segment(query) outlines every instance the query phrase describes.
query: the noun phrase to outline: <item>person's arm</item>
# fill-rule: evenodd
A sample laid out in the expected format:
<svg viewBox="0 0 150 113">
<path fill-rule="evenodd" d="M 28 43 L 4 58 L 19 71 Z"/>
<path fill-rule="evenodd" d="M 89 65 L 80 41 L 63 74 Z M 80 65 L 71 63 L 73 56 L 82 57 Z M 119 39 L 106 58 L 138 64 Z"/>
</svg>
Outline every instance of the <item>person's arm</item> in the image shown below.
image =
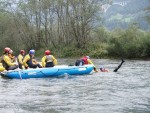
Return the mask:
<svg viewBox="0 0 150 113">
<path fill-rule="evenodd" d="M 7 64 L 9 66 L 13 66 L 17 64 L 11 62 L 11 60 L 7 55 L 6 57 L 5 55 L 4 60 Z"/>
<path fill-rule="evenodd" d="M 22 62 L 23 57 L 20 55 L 19 54 L 18 59 L 19 63 L 23 65 L 23 60 Z"/>
<path fill-rule="evenodd" d="M 23 61 L 23 66 L 24 64 L 25 68 L 28 68 L 28 66 L 27 62 L 30 58 L 30 56 L 28 55 L 26 55 Z"/>
<path fill-rule="evenodd" d="M 45 67 L 46 64 L 45 59 L 46 61 L 46 56 L 45 56 L 41 59 L 42 63 L 42 67 Z"/>
<path fill-rule="evenodd" d="M 52 58 L 55 66 L 56 64 L 57 66 L 57 60 L 52 54 Z"/>
<path fill-rule="evenodd" d="M 95 66 L 91 60 L 89 59 L 87 59 L 88 63 L 93 65 L 94 67 L 94 71 L 97 72 L 98 72 Z"/>
</svg>

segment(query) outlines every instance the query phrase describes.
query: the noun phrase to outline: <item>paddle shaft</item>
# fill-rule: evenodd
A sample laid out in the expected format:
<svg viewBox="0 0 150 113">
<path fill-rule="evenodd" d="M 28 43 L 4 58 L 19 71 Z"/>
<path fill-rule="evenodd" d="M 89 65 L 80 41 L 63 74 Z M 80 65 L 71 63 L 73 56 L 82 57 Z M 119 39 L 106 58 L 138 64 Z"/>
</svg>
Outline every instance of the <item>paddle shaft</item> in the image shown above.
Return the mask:
<svg viewBox="0 0 150 113">
<path fill-rule="evenodd" d="M 117 72 L 118 70 L 122 65 L 125 61 L 122 59 L 122 61 L 118 66 L 116 69 L 115 68 L 113 72 Z"/>
</svg>

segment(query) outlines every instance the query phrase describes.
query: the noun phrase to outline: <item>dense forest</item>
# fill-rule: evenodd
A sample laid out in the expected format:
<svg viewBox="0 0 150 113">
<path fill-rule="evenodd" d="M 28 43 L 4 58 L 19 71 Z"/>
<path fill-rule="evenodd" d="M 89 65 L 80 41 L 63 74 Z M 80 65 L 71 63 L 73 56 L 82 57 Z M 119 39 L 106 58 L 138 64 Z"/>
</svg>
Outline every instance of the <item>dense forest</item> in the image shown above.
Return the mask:
<svg viewBox="0 0 150 113">
<path fill-rule="evenodd" d="M 150 34 L 149 30 L 144 30 L 140 29 L 138 23 L 132 22 L 129 25 L 127 29 L 118 28 L 116 27 L 110 31 L 103 25 L 102 12 L 101 14 L 103 4 L 110 3 L 113 1 L 111 0 L 0 0 L 0 49 L 2 54 L 4 47 L 9 47 L 13 49 L 16 55 L 20 52 L 18 51 L 22 49 L 28 51 L 31 49 L 36 49 L 36 56 L 42 56 L 46 49 L 50 49 L 52 53 L 58 58 L 76 57 L 80 57 L 83 55 L 88 55 L 94 58 L 112 58 L 118 57 L 131 58 L 145 58 L 150 57 Z M 147 6 L 147 16 L 145 16 L 145 21 L 149 22 L 149 9 Z M 98 24 L 98 26 L 94 24 Z M 96 23 L 99 22 L 100 24 Z"/>
</svg>

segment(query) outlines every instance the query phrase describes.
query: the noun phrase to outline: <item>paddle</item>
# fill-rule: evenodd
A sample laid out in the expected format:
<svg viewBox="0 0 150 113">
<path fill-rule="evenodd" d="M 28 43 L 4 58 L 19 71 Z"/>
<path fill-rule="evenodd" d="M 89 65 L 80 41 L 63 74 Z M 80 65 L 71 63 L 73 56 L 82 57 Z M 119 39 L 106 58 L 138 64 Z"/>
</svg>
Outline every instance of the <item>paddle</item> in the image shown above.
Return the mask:
<svg viewBox="0 0 150 113">
<path fill-rule="evenodd" d="M 122 61 L 121 62 L 116 69 L 115 68 L 113 72 L 117 72 L 118 70 L 122 65 L 125 61 L 124 62 L 123 58 L 121 58 Z"/>
</svg>

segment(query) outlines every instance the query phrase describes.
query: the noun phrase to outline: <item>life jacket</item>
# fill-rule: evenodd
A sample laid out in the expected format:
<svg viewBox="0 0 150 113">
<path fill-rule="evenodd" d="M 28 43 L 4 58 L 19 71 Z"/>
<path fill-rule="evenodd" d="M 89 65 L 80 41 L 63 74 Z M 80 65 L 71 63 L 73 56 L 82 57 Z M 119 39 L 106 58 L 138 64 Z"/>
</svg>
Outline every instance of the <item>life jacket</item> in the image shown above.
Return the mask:
<svg viewBox="0 0 150 113">
<path fill-rule="evenodd" d="M 3 67 L 6 69 L 10 68 L 9 67 L 9 66 L 4 60 L 5 55 L 3 55 L 2 58 L 1 62 Z"/>
<path fill-rule="evenodd" d="M 45 60 L 46 64 L 48 62 L 53 62 L 52 55 L 46 55 L 46 62 Z"/>
<path fill-rule="evenodd" d="M 80 59 L 83 60 L 84 64 L 88 64 L 88 58 L 87 57 L 84 57 Z"/>
<path fill-rule="evenodd" d="M 17 57 L 17 62 L 20 63 L 19 60 L 18 56 L 19 57 L 21 55 L 22 57 L 22 62 L 25 56 L 22 55 L 22 54 L 19 54 Z"/>
<path fill-rule="evenodd" d="M 33 59 L 31 55 L 29 54 L 30 59 L 27 61 L 27 64 L 30 65 L 34 62 L 32 62 Z"/>
</svg>

